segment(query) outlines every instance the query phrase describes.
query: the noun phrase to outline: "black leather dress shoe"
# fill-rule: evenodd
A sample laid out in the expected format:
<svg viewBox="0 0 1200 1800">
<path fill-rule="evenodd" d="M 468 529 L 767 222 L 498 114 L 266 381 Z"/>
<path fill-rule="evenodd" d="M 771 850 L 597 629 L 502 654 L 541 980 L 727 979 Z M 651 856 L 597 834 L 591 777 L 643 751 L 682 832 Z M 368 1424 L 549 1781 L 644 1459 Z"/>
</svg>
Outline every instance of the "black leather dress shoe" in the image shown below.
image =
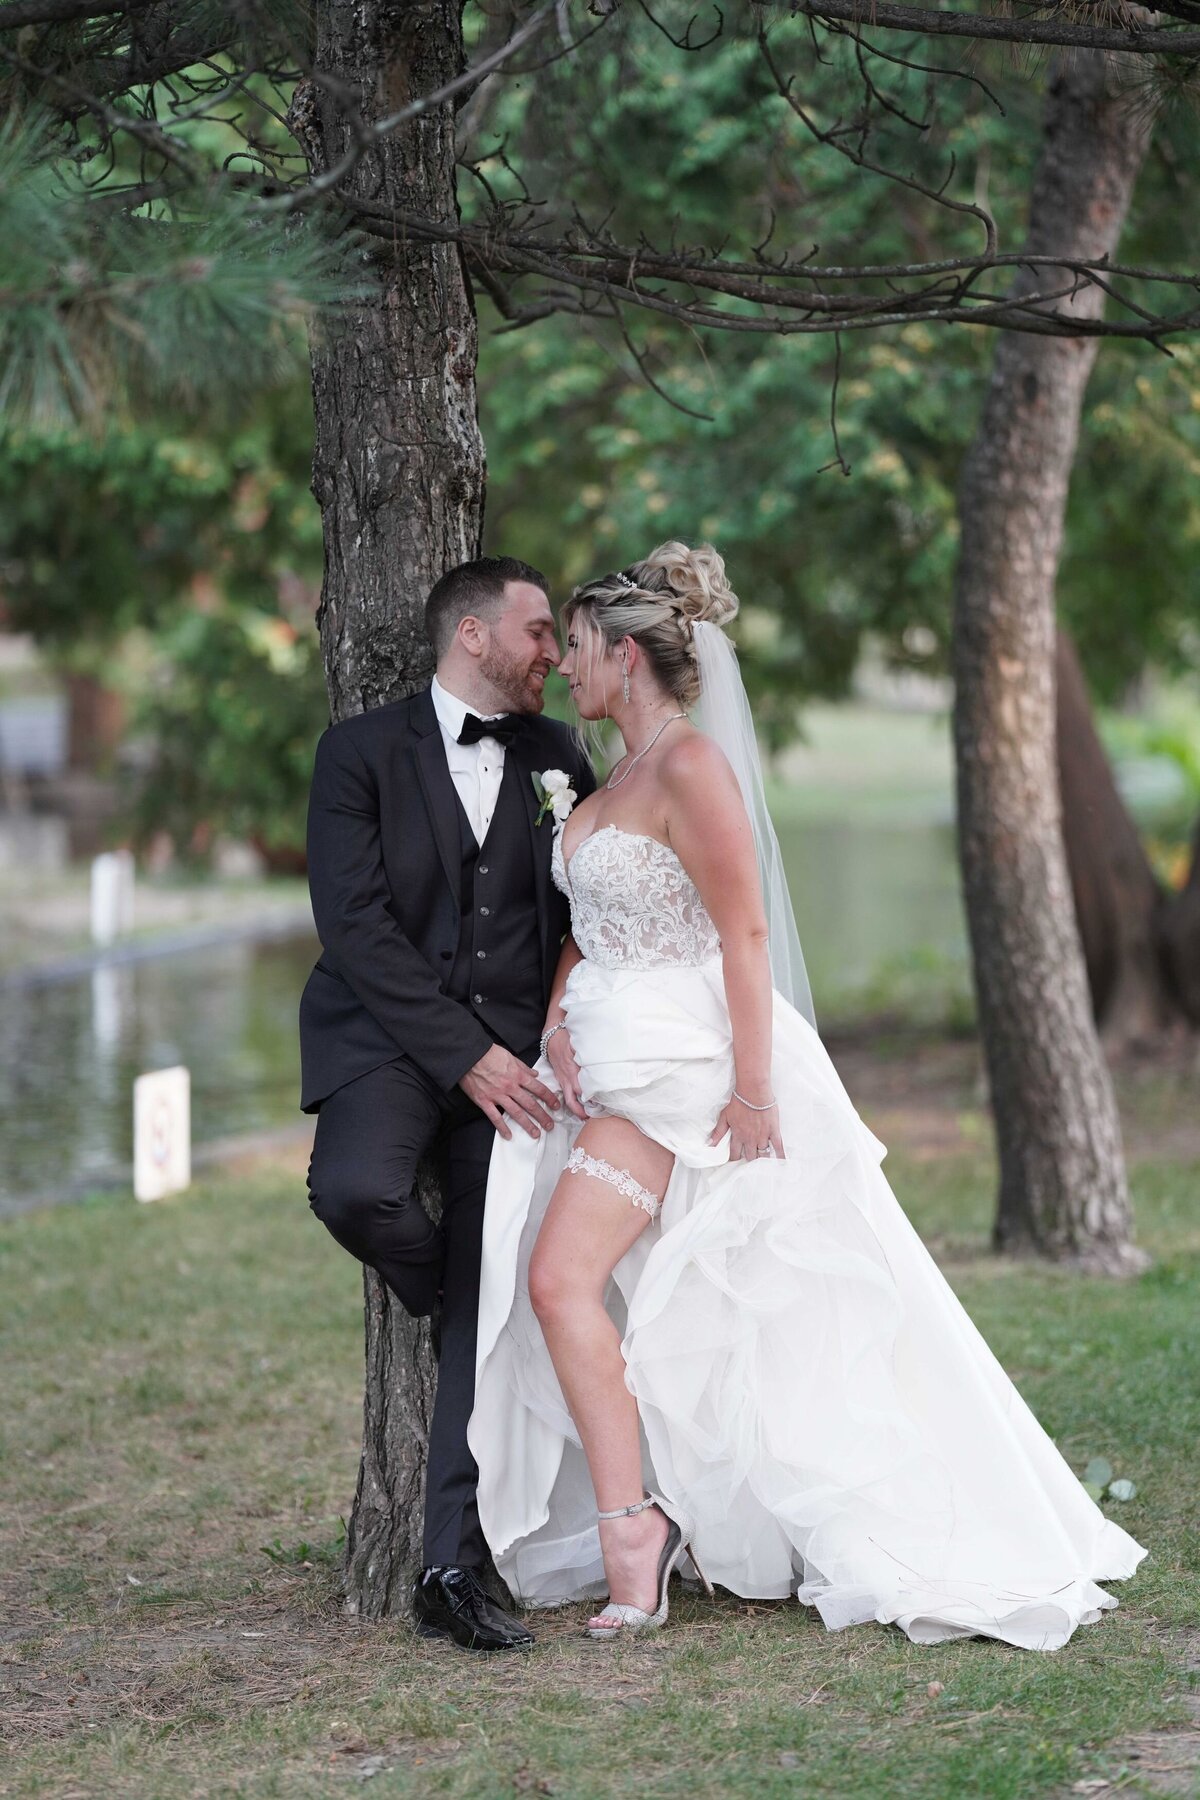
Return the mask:
<svg viewBox="0 0 1200 1800">
<path fill-rule="evenodd" d="M 414 1609 L 418 1634 L 428 1637 L 449 1637 L 462 1646 L 476 1651 L 527 1650 L 533 1646 L 534 1637 L 515 1616 L 504 1611 L 488 1594 L 477 1570 L 467 1567 L 449 1566 L 423 1570 L 414 1587 Z"/>
</svg>

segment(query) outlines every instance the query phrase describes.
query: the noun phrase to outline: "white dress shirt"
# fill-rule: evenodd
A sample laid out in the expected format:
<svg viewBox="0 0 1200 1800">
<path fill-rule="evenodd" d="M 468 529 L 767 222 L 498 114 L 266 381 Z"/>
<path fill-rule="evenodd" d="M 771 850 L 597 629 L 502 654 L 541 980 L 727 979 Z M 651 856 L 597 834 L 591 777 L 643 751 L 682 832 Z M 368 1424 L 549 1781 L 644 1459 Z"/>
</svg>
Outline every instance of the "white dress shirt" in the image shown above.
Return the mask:
<svg viewBox="0 0 1200 1800">
<path fill-rule="evenodd" d="M 505 716 L 500 714 L 482 715 L 446 689 L 434 675 L 430 692 L 441 730 L 451 777 L 478 844 L 483 843 L 495 811 L 505 764 L 505 747 L 495 739 L 486 736 L 474 744 L 464 745 L 457 742 L 465 717 L 470 713 L 482 718 Z"/>
</svg>

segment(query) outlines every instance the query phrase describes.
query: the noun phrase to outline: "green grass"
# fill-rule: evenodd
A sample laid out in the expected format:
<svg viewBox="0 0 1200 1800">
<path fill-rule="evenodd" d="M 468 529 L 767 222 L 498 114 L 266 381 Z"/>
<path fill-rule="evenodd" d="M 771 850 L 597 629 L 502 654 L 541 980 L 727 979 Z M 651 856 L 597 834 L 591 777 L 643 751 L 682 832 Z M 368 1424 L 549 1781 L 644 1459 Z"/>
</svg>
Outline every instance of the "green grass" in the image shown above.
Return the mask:
<svg viewBox="0 0 1200 1800">
<path fill-rule="evenodd" d="M 1125 1792 L 1154 1791 L 1141 1771 L 1188 1762 L 1187 1669 L 1200 1663 L 1194 1450 L 1200 1431 L 1195 1339 L 1200 1306 L 1200 1167 L 1149 1161 L 1135 1174 L 1142 1239 L 1158 1259 L 1143 1279 L 1122 1286 L 993 1261 L 982 1253 L 992 1178 L 984 1151 L 944 1159 L 887 1163 L 895 1187 L 921 1229 L 945 1250 L 950 1275 L 976 1320 L 1077 1469 L 1101 1453 L 1139 1485 L 1136 1499 L 1110 1509 L 1153 1553 L 1112 1614 L 1055 1655 L 1038 1656 L 982 1641 L 918 1649 L 896 1632 L 870 1625 L 831 1635 L 800 1607 L 682 1598 L 666 1633 L 614 1647 L 584 1642 L 576 1610 L 536 1620 L 541 1643 L 533 1658 L 482 1660 L 339 1614 L 333 1585 L 337 1546 L 356 1473 L 362 1342 L 358 1273 L 309 1217 L 296 1171 L 226 1175 L 173 1202 L 143 1209 L 117 1198 L 19 1219 L 0 1228 L 0 1292 L 5 1378 L 0 1394 L 0 1691 L 10 1750 L 0 1762 L 0 1794 L 152 1799 L 340 1795 L 371 1775 L 371 1796 L 674 1796 L 1037 1797 L 1108 1777 Z"/>
</svg>

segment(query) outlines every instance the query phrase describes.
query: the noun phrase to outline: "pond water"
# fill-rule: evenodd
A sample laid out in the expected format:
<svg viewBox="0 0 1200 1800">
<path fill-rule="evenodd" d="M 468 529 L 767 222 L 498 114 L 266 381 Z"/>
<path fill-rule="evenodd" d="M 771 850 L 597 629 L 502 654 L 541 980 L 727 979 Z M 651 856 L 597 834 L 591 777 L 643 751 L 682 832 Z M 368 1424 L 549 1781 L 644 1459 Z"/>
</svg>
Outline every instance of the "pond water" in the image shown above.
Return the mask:
<svg viewBox="0 0 1200 1800">
<path fill-rule="evenodd" d="M 280 941 L 240 942 L 108 966 L 46 984 L 7 987 L 0 997 L 0 1203 L 35 1194 L 67 1196 L 120 1178 L 132 1159 L 131 1082 L 142 1071 L 183 1063 L 191 1069 L 193 1137 L 196 1144 L 298 1121 L 297 1000 L 317 946 L 304 934 Z M 826 821 L 784 827 L 781 836 L 819 1019 L 826 1023 L 857 1003 L 870 984 L 900 979 L 906 1006 L 926 986 L 962 979 L 964 941 L 951 829 L 933 824 L 885 825 Z"/>
</svg>

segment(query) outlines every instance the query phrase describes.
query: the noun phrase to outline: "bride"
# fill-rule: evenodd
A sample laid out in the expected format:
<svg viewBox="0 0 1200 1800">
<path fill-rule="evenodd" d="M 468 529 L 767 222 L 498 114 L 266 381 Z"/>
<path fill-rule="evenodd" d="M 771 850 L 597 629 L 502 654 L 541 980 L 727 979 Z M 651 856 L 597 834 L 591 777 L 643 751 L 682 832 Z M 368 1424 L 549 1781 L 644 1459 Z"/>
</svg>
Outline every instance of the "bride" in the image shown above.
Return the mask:
<svg viewBox="0 0 1200 1800">
<path fill-rule="evenodd" d="M 579 587 L 565 610 L 564 674 L 582 720 L 614 719 L 627 749 L 603 787 L 554 825 L 553 871 L 573 916 L 549 1006 L 540 1073 L 562 1091 L 560 1121 L 547 1136 L 497 1138 L 487 1194 L 472 1448 L 478 1462 L 480 1520 L 502 1575 L 526 1604 L 545 1605 L 608 1594 L 587 1632 L 608 1641 L 665 1622 L 669 1574 L 688 1556 L 697 1573 L 745 1597 L 799 1597 L 833 1630 L 867 1619 L 895 1623 L 918 1643 L 981 1633 L 1027 1648 L 1054 1649 L 1116 1602 L 1097 1581 L 1131 1576 L 1145 1551 L 1100 1512 L 1017 1393 L 911 1228 L 878 1165 L 886 1151 L 857 1115 L 817 1035 L 735 654 L 722 629 L 738 608 L 716 550 L 668 542 L 628 568 Z"/>
</svg>

